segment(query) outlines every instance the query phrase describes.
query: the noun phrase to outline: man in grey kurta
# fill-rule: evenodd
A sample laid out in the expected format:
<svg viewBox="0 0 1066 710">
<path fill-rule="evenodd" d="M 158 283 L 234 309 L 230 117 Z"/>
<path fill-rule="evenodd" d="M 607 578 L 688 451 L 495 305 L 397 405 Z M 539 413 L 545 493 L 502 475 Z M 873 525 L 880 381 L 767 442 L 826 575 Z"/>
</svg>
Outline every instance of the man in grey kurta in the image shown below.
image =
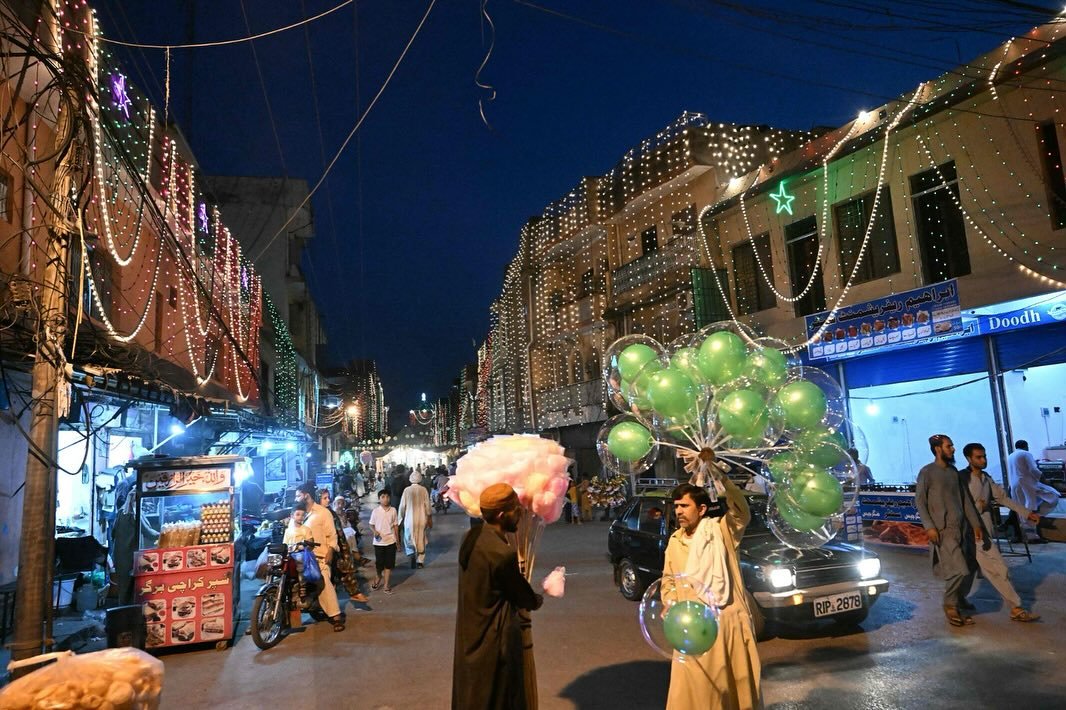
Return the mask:
<svg viewBox="0 0 1066 710">
<path fill-rule="evenodd" d="M 961 485 L 954 457 L 955 448 L 951 439 L 945 435 L 935 435 L 929 438 L 929 446 L 936 459 L 919 470 L 916 489 L 916 507 L 930 540 L 931 556 L 934 573 L 946 581 L 942 607 L 950 624 L 957 626 L 973 624 L 972 617 L 960 615 L 959 609 L 964 590 L 968 590 L 976 569 L 975 542 L 990 547 L 990 542 L 970 495 Z"/>
<path fill-rule="evenodd" d="M 991 532 L 993 525 L 991 511 L 993 506 L 1005 506 L 1011 509 L 1023 520 L 1038 521 L 1040 517 L 1009 497 L 1004 489 L 994 481 L 984 469 L 987 465 L 986 449 L 979 443 L 969 443 L 962 449 L 969 466 L 960 473 L 960 482 L 967 487 L 987 532 Z M 1009 608 L 1011 621 L 1032 622 L 1041 618 L 1023 607 L 1020 597 L 1010 581 L 1007 567 L 997 547 L 991 544 L 987 549 L 977 549 L 976 560 L 983 575 L 1000 594 Z M 969 583 L 963 588 L 963 599 L 969 592 Z"/>
</svg>

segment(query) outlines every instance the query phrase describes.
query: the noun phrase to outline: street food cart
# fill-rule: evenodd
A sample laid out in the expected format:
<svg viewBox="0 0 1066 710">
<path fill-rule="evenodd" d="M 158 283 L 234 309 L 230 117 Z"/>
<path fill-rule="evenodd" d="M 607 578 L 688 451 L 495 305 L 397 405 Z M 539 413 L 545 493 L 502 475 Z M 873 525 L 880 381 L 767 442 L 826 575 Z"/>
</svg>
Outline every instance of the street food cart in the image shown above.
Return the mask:
<svg viewBox="0 0 1066 710">
<path fill-rule="evenodd" d="M 134 560 L 134 587 L 137 601 L 141 604 L 147 627 L 147 649 L 153 649 L 202 643 L 214 643 L 221 649 L 233 640 L 238 612 L 240 582 L 234 544 L 239 531 L 240 484 L 251 472 L 249 460 L 239 456 L 202 456 L 174 458 L 142 458 L 130 464 L 137 472 L 137 508 L 139 543 Z"/>
</svg>

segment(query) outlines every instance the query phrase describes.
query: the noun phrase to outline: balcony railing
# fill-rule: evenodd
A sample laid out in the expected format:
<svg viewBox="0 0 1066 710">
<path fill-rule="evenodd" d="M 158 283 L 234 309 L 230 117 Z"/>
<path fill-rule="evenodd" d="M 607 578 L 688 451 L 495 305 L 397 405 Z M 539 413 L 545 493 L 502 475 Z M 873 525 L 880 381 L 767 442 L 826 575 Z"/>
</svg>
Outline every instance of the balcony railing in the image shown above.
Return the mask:
<svg viewBox="0 0 1066 710">
<path fill-rule="evenodd" d="M 658 250 L 643 255 L 619 268 L 612 271 L 612 295 L 616 297 L 658 279 L 671 272 L 678 272 L 687 278 L 689 268 L 699 265 L 699 254 L 694 237 L 687 236 L 676 238 Z"/>
</svg>

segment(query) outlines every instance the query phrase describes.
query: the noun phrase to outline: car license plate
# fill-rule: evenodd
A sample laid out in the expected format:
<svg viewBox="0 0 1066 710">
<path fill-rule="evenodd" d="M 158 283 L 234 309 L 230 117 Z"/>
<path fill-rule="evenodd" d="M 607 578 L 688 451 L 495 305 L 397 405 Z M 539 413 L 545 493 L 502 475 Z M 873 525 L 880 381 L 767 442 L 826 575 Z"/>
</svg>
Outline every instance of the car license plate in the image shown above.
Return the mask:
<svg viewBox="0 0 1066 710">
<path fill-rule="evenodd" d="M 858 610 L 862 608 L 863 604 L 862 596 L 860 592 L 856 591 L 817 598 L 813 600 L 814 610 L 814 616 L 819 617 L 830 616 L 835 614 Z"/>
</svg>

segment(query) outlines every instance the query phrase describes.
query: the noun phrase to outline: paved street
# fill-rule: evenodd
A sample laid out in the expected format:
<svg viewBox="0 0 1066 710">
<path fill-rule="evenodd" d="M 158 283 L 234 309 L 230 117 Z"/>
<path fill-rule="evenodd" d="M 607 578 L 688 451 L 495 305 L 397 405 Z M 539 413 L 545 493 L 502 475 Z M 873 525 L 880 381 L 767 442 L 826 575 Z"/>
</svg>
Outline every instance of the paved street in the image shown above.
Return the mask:
<svg viewBox="0 0 1066 710">
<path fill-rule="evenodd" d="M 1023 708 L 1027 710 L 1061 707 L 1066 687 L 1059 644 L 1066 610 L 1066 545 L 1033 546 L 1034 562 L 1008 560 L 1026 604 L 1036 589 L 1035 611 L 1044 615 L 1042 622 L 1026 625 L 1010 622 L 993 589 L 985 583 L 977 592 L 977 625 L 961 630 L 947 626 L 939 609 L 940 585 L 931 577 L 924 555 L 884 550 L 884 567 L 893 589 L 874 607 L 863 632 L 842 632 L 828 624 L 816 633 L 781 630 L 777 637 L 760 644 L 766 706 L 778 708 Z M 399 708 L 445 708 L 449 705 L 456 584 L 456 549 L 468 519 L 454 512 L 435 518 L 431 554 L 423 571 L 398 570 L 394 596 L 374 595 L 371 612 L 349 612 L 348 630 L 338 635 L 321 623 L 284 640 L 276 649 L 261 653 L 245 636 L 228 652 L 210 650 L 167 655 L 163 709 L 305 707 L 311 697 L 316 707 L 372 709 Z M 571 527 L 558 522 L 546 531 L 536 565 L 539 578 L 557 564 L 568 566 L 567 596 L 551 600 L 533 617 L 541 704 L 543 709 L 662 708 L 670 666 L 644 643 L 637 625 L 637 605 L 623 599 L 615 590 L 606 558 L 606 522 Z"/>
</svg>

